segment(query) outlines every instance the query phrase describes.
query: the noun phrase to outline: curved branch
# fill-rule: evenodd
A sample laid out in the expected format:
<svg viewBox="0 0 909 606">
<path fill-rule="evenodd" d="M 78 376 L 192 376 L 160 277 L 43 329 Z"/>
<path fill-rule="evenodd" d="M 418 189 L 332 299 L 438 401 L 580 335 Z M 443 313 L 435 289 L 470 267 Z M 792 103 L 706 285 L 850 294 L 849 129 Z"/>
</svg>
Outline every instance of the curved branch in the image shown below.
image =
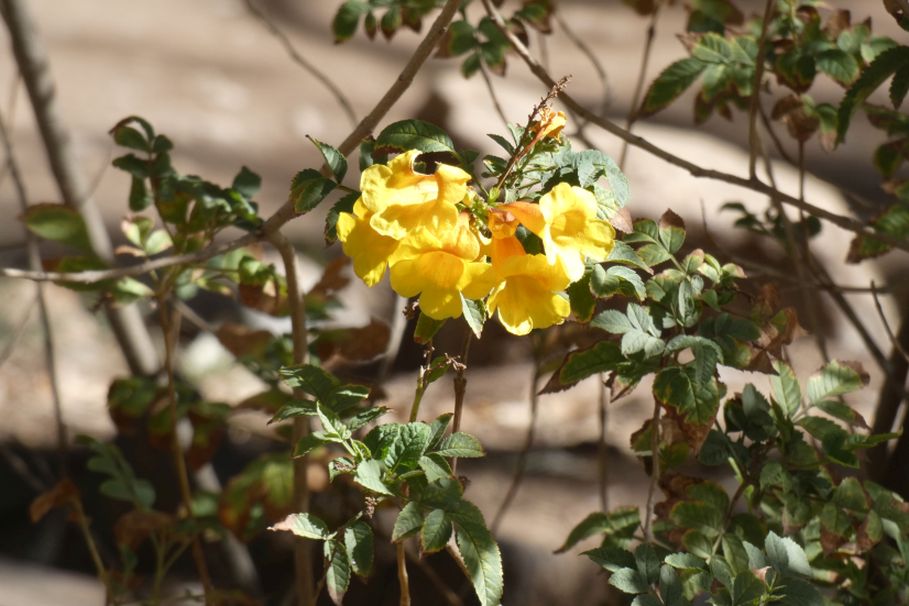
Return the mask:
<svg viewBox="0 0 909 606">
<path fill-rule="evenodd" d="M 669 152 L 641 137 L 635 135 L 608 119 L 598 116 L 563 91 L 559 97 L 565 105 L 579 116 L 634 146 L 688 172 L 695 177 L 715 180 L 731 184 L 763 194 L 776 197 L 782 202 L 830 222 L 845 230 L 872 238 L 898 249 L 909 252 L 909 242 L 897 239 L 875 231 L 857 220 L 834 213 L 801 200 L 796 197 L 777 190 L 755 177 L 746 178 L 716 170 L 703 167 Z M 552 87 L 557 83 L 533 57 L 525 46 L 514 34 L 509 31 L 500 13 L 494 8 L 489 0 L 482 0 L 487 12 L 531 71 L 545 86 Z"/>
</svg>

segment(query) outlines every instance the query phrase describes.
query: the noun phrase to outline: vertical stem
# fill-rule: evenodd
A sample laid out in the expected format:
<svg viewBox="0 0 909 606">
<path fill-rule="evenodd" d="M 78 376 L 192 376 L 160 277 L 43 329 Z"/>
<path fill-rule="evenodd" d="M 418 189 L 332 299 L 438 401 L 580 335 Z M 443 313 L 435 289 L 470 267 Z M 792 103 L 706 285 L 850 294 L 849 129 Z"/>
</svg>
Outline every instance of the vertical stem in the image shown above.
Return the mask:
<svg viewBox="0 0 909 606">
<path fill-rule="evenodd" d="M 601 374 L 599 383 L 598 404 L 599 432 L 598 455 L 598 471 L 600 506 L 602 511 L 607 511 L 609 506 L 608 483 L 608 446 L 606 438 L 608 423 L 608 406 L 610 402 L 610 393 L 603 376 Z"/>
<path fill-rule="evenodd" d="M 22 0 L 0 0 L 0 10 L 8 28 L 14 55 L 32 106 L 49 164 L 64 203 L 77 211 L 84 221 L 91 249 L 102 260 L 113 264 L 114 253 L 102 216 L 87 190 L 73 154 L 69 136 L 57 111 L 55 84 L 51 75 L 47 55 L 27 10 L 27 3 Z M 151 375 L 157 372 L 159 361 L 153 343 L 136 305 L 117 308 L 107 306 L 106 312 L 120 347 L 133 374 L 140 375 Z"/>
<path fill-rule="evenodd" d="M 428 342 L 424 349 L 424 359 L 418 371 L 417 384 L 411 406 L 409 417 L 409 422 L 415 422 L 418 418 L 420 406 L 427 387 L 426 380 L 426 376 L 432 362 L 433 348 L 432 342 Z"/>
<path fill-rule="evenodd" d="M 639 71 L 632 99 L 626 121 L 625 129 L 629 132 L 635 121 L 637 112 L 643 92 L 643 87 L 648 69 L 651 53 L 655 36 L 656 25 L 661 5 L 657 4 L 654 8 L 647 31 L 646 38 Z M 629 145 L 627 140 L 623 140 L 619 161 L 619 167 L 624 168 L 627 156 Z"/>
<path fill-rule="evenodd" d="M 652 522 L 655 492 L 659 481 L 661 471 L 660 466 L 659 452 L 660 440 L 660 421 L 661 409 L 659 401 L 654 398 L 654 410 L 651 423 L 651 452 L 652 464 L 651 477 L 648 490 L 643 531 L 645 540 L 653 543 Z"/>
<path fill-rule="evenodd" d="M 92 533 L 80 499 L 77 495 L 71 500 L 76 513 L 76 519 L 93 563 L 99 578 L 105 587 L 105 604 L 110 604 L 112 600 L 113 594 L 109 576 L 102 560 Z"/>
<path fill-rule="evenodd" d="M 45 363 L 51 393 L 57 439 L 58 454 L 61 476 L 67 476 L 67 440 L 66 429 L 63 419 L 62 403 L 58 379 L 56 357 L 51 322 L 43 283 L 35 282 L 35 288 L 40 320 L 43 328 Z M 15 157 L 12 142 L 3 117 L 0 115 L 0 137 L 7 159 L 6 163 L 16 192 L 21 213 L 25 214 L 28 209 L 28 198 L 24 182 Z M 33 234 L 27 228 L 25 231 L 29 264 L 31 270 L 42 270 L 42 262 L 38 244 Z"/>
<path fill-rule="evenodd" d="M 406 552 L 403 540 L 396 544 L 396 550 L 397 572 L 400 590 L 400 595 L 399 606 L 410 606 L 411 604 L 408 573 L 406 567 Z"/>
<path fill-rule="evenodd" d="M 467 362 L 473 334 L 468 331 L 464 341 L 460 358 L 453 381 L 453 385 L 455 397 L 452 424 L 452 433 L 459 431 L 462 419 L 464 399 L 465 398 L 467 381 L 466 376 Z M 456 475 L 458 458 L 454 456 L 451 461 L 452 472 Z"/>
<path fill-rule="evenodd" d="M 504 517 L 517 494 L 526 472 L 527 462 L 535 437 L 539 398 L 538 387 L 541 372 L 540 345 L 535 346 L 534 365 L 530 387 L 530 419 L 524 445 L 520 453 L 512 481 L 490 527 L 491 532 L 495 535 Z"/>
<path fill-rule="evenodd" d="M 178 310 L 169 308 L 167 288 L 163 293 L 159 293 L 158 302 L 159 316 L 164 338 L 165 352 L 164 368 L 167 382 L 167 396 L 171 416 L 172 434 L 172 456 L 174 461 L 183 506 L 189 519 L 193 518 L 192 503 L 192 493 L 185 458 L 178 431 L 179 420 L 175 382 L 174 367 L 175 350 L 181 317 Z M 201 543 L 198 536 L 193 536 L 191 550 L 192 556 L 204 590 L 206 604 L 212 603 L 212 584 Z"/>
<path fill-rule="evenodd" d="M 296 251 L 286 237 L 279 231 L 270 235 L 270 240 L 281 256 L 285 271 L 290 309 L 292 329 L 293 357 L 295 364 L 305 364 L 308 360 L 308 339 L 304 297 L 300 286 Z M 314 588 L 313 563 L 311 543 L 307 540 L 297 537 L 294 544 L 295 566 L 295 581 L 298 606 L 314 606 L 317 598 Z M 304 456 L 293 459 L 293 508 L 298 513 L 308 512 L 310 507 L 310 492 L 307 479 L 308 457 Z M 293 423 L 291 444 L 295 445 L 312 431 L 308 417 L 296 417 Z M 303 398 L 304 394 L 295 391 L 295 397 Z"/>
<path fill-rule="evenodd" d="M 767 33 L 772 16 L 775 0 L 766 0 L 755 66 L 754 79 L 752 83 L 752 94 L 749 107 L 749 179 L 756 179 L 756 170 L 759 147 L 757 127 L 758 110 L 760 102 L 759 98 L 764 68 L 764 56 L 766 52 Z"/>
</svg>

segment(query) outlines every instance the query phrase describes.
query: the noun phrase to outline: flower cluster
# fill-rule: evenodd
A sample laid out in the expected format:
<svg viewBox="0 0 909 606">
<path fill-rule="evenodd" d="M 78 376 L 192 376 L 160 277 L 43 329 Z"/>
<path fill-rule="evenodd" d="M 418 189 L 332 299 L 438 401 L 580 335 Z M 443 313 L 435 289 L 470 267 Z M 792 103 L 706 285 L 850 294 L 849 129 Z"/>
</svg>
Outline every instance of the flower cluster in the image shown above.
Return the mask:
<svg viewBox="0 0 909 606">
<path fill-rule="evenodd" d="M 471 176 L 460 168 L 440 163 L 432 174 L 421 173 L 414 167 L 421 152 L 413 149 L 384 164 L 372 165 L 363 172 L 360 185 L 361 195 L 350 212 L 339 215 L 336 232 L 345 252 L 352 260 L 355 272 L 369 286 L 375 285 L 389 268 L 392 288 L 403 297 L 418 297 L 421 311 L 437 321 L 462 315 L 462 298 L 485 301 L 490 314 L 496 313 L 508 332 L 518 335 L 564 322 L 571 310 L 563 291 L 584 275 L 586 261 L 604 262 L 612 249 L 615 232 L 609 223 L 597 217 L 597 198 L 588 190 L 562 182 L 545 192 L 536 202 L 486 203 L 469 184 Z M 543 254 L 528 253 L 518 236 L 520 226 L 543 242 Z M 562 124 L 552 124 L 535 136 L 557 136 Z"/>
</svg>

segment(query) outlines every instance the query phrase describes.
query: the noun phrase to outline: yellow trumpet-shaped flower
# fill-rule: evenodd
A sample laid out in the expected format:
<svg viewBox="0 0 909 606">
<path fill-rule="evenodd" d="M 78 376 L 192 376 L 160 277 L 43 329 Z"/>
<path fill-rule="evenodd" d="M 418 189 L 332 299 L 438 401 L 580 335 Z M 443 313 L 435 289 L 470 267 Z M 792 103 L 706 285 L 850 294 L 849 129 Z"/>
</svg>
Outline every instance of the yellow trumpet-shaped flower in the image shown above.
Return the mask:
<svg viewBox="0 0 909 606">
<path fill-rule="evenodd" d="M 525 335 L 535 328 L 544 328 L 562 323 L 570 313 L 570 303 L 557 293 L 567 287 L 571 281 L 560 264 L 550 265 L 544 255 L 524 255 L 508 256 L 496 269 L 496 273 L 503 281 L 494 289 L 487 302 L 490 314 L 498 312 L 499 320 L 510 333 L 517 335 Z"/>
<path fill-rule="evenodd" d="M 523 224 L 532 231 L 537 231 L 543 229 L 544 221 L 538 205 L 525 202 L 516 202 L 497 206 L 490 211 L 487 224 L 493 238 L 488 247 L 488 253 L 492 260 L 493 265 L 497 266 L 506 259 L 512 256 L 525 254 L 525 250 L 515 234 L 519 225 Z"/>
<path fill-rule="evenodd" d="M 402 260 L 395 263 L 391 268 L 390 276 L 392 288 L 402 296 L 413 297 L 420 293 L 420 308 L 427 316 L 438 320 L 460 316 L 462 312 L 461 293 L 468 299 L 480 299 L 486 296 L 497 281 L 490 264 L 477 260 L 481 252 L 479 240 L 471 228 L 466 216 L 462 215 L 455 228 L 441 232 L 425 229 L 415 232 L 401 247 Z"/>
<path fill-rule="evenodd" d="M 539 206 L 545 222 L 541 230 L 537 234 L 543 242 L 546 257 L 550 264 L 561 263 L 571 281 L 573 282 L 583 277 L 585 257 L 598 262 L 606 260 L 614 245 L 615 230 L 609 223 L 597 217 L 597 202 L 594 194 L 585 189 L 564 183 L 559 183 L 539 200 Z"/>
<path fill-rule="evenodd" d="M 396 258 L 400 243 L 396 239 L 379 234 L 370 224 L 372 214 L 363 203 L 361 198 L 354 203 L 353 213 L 341 213 L 338 218 L 336 229 L 338 240 L 342 242 L 342 247 L 345 254 L 352 259 L 354 271 L 368 286 L 372 287 L 381 280 L 387 266 Z"/>
<path fill-rule="evenodd" d="M 420 227 L 438 231 L 453 228 L 457 222 L 458 212 L 456 204 L 465 198 L 470 175 L 459 168 L 439 163 L 435 172 L 429 175 L 416 172 L 413 164 L 421 152 L 417 150 L 411 150 L 394 158 L 388 165 L 377 164 L 366 169 L 362 174 L 360 186 L 364 205 L 371 213 L 370 224 L 379 234 L 400 240 Z"/>
<path fill-rule="evenodd" d="M 546 105 L 541 111 L 538 119 L 533 122 L 530 127 L 534 134 L 534 143 L 546 137 L 550 137 L 554 138 L 558 137 L 567 123 L 566 115 L 560 111 L 554 111 Z"/>
</svg>

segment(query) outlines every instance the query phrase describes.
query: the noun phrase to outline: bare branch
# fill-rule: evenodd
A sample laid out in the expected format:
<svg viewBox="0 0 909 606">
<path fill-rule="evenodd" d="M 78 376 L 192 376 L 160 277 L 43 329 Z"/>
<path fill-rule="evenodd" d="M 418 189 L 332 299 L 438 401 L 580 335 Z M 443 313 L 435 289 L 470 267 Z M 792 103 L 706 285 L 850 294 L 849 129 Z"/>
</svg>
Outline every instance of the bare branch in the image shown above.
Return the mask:
<svg viewBox="0 0 909 606">
<path fill-rule="evenodd" d="M 79 212 L 84 221 L 93 252 L 101 259 L 112 262 L 114 258 L 112 246 L 100 213 L 87 191 L 73 155 L 68 134 L 65 130 L 56 109 L 55 88 L 46 54 L 22 0 L 0 0 L 0 9 L 8 27 L 16 61 L 30 99 L 49 163 L 64 202 Z M 136 306 L 107 307 L 107 314 L 120 346 L 129 365 L 134 374 L 151 374 L 157 371 L 159 363 L 157 353 Z"/>
<path fill-rule="evenodd" d="M 630 132 L 636 118 L 638 107 L 640 105 L 644 82 L 646 77 L 653 45 L 655 38 L 656 26 L 660 11 L 660 4 L 657 4 L 654 8 L 648 28 L 643 52 L 637 80 L 626 120 L 625 129 Z M 620 168 L 624 169 L 627 156 L 628 146 L 628 141 L 623 141 L 618 162 Z"/>
<path fill-rule="evenodd" d="M 51 393 L 61 475 L 66 475 L 67 463 L 67 436 L 64 422 L 53 335 L 43 283 L 35 283 L 39 316 L 43 331 L 45 364 Z M 6 164 L 16 192 L 21 213 L 27 212 L 29 204 L 24 182 L 15 158 L 13 147 L 3 117 L 0 115 L 0 136 L 6 157 Z M 42 263 L 38 245 L 32 233 L 26 229 L 26 239 L 29 263 L 34 270 L 40 268 Z"/>
<path fill-rule="evenodd" d="M 599 126 L 608 132 L 649 153 L 671 164 L 687 171 L 694 176 L 724 182 L 767 195 L 775 195 L 782 202 L 830 222 L 845 230 L 871 238 L 909 253 L 909 243 L 877 232 L 857 220 L 834 213 L 801 200 L 796 197 L 777 190 L 756 178 L 747 178 L 703 167 L 669 152 L 640 137 L 635 135 L 608 119 L 598 116 L 582 105 L 566 93 L 561 93 L 560 98 L 565 105 L 581 117 Z M 551 87 L 557 83 L 542 66 L 537 62 L 518 38 L 508 30 L 501 15 L 492 5 L 489 0 L 482 0 L 488 13 L 533 74 L 546 86 Z"/>
<path fill-rule="evenodd" d="M 244 0 L 247 8 L 270 32 L 281 44 L 291 59 L 326 87 L 335 98 L 348 118 L 352 126 L 356 126 L 357 122 L 356 115 L 350 102 L 337 85 L 323 72 L 299 53 L 287 35 L 256 5 L 254 0 Z"/>
<path fill-rule="evenodd" d="M 774 0 L 766 0 L 759 41 L 754 76 L 752 83 L 752 94 L 750 100 L 748 120 L 749 120 L 749 175 L 752 179 L 756 177 L 757 160 L 760 147 L 757 128 L 757 120 L 760 104 L 760 90 L 763 77 L 764 63 L 764 57 L 766 50 L 768 28 L 773 14 L 775 4 Z"/>
</svg>

